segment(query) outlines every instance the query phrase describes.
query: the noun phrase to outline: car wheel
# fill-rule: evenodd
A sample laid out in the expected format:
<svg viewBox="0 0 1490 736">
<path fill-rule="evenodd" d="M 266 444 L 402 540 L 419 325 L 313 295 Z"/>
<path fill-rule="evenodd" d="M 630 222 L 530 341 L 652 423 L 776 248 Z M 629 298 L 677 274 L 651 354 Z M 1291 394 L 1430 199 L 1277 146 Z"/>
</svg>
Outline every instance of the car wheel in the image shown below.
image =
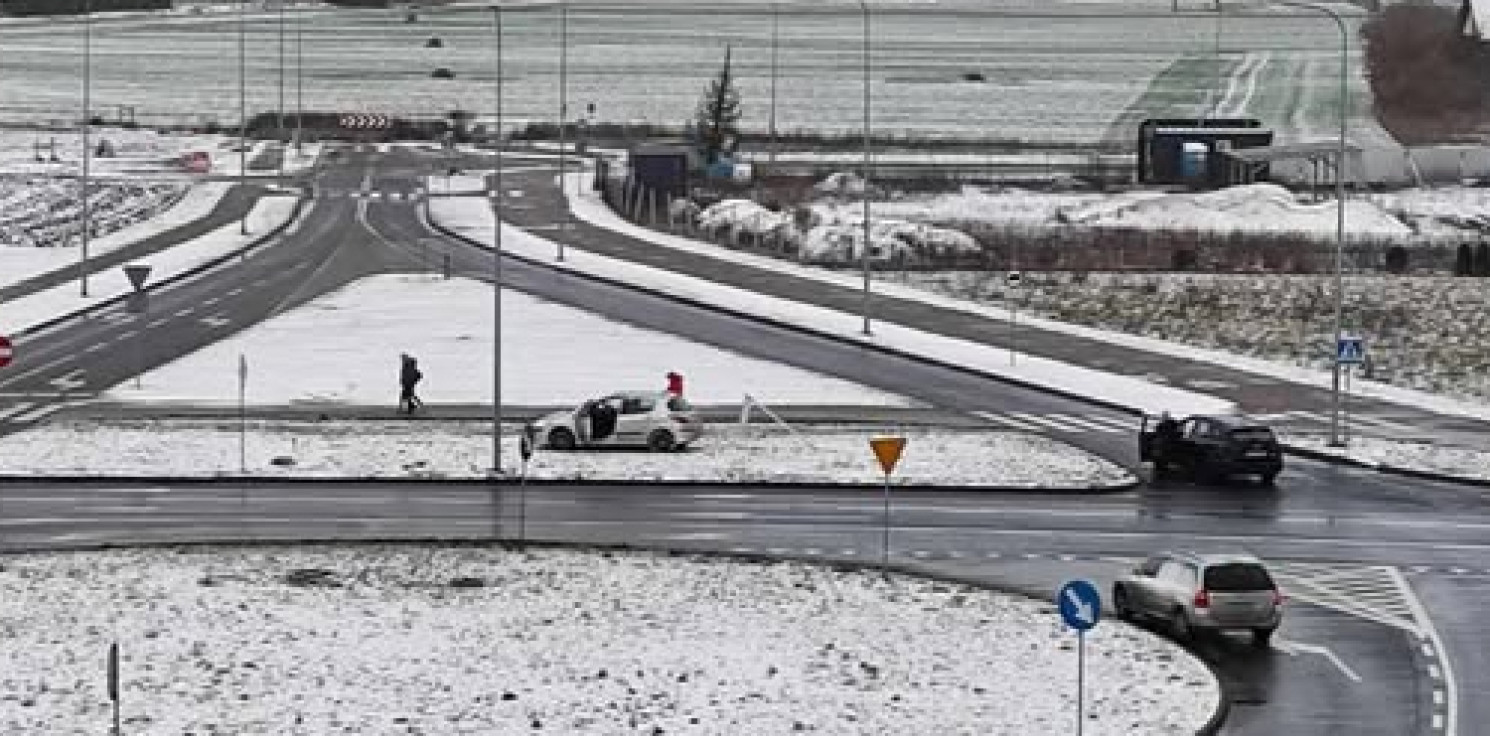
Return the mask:
<svg viewBox="0 0 1490 736">
<path fill-rule="evenodd" d="M 1262 628 L 1264 629 L 1254 629 L 1252 632 L 1252 643 L 1255 648 L 1262 649 L 1266 649 L 1270 647 L 1270 641 L 1275 629 Z"/>
<path fill-rule="evenodd" d="M 1134 613 L 1129 606 L 1128 593 L 1125 587 L 1115 585 L 1113 593 L 1113 611 L 1116 618 L 1125 621 L 1130 621 L 1134 617 Z"/>
<path fill-rule="evenodd" d="M 670 452 L 676 447 L 676 441 L 671 431 L 658 429 L 648 435 L 647 442 L 648 449 L 653 452 Z"/>
<path fill-rule="evenodd" d="M 1177 641 L 1186 642 L 1193 640 L 1195 634 L 1187 615 L 1184 610 L 1180 608 L 1176 608 L 1171 616 L 1170 625 L 1173 636 Z"/>
<path fill-rule="evenodd" d="M 567 429 L 563 428 L 558 428 L 549 433 L 548 440 L 548 444 L 551 449 L 564 451 L 576 449 L 577 443 L 574 433 Z"/>
</svg>

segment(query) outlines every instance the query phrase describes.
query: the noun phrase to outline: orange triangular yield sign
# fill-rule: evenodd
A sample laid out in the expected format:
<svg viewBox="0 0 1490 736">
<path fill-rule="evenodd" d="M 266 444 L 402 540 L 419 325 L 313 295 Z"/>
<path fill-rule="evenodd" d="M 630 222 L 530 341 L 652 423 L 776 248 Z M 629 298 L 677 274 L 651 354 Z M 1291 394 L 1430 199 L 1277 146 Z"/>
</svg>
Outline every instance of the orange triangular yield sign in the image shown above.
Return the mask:
<svg viewBox="0 0 1490 736">
<path fill-rule="evenodd" d="M 879 436 L 871 439 L 870 444 L 884 474 L 888 475 L 892 473 L 901 456 L 907 439 L 901 436 Z"/>
</svg>

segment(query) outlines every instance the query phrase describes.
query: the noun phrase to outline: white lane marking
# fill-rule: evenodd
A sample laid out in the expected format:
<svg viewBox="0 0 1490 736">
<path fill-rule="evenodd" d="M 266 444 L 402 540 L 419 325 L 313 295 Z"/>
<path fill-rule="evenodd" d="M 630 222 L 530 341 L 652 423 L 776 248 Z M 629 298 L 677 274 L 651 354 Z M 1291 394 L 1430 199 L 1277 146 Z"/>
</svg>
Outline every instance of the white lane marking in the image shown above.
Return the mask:
<svg viewBox="0 0 1490 736">
<path fill-rule="evenodd" d="M 1430 663 L 1427 668 L 1430 678 L 1436 680 L 1442 680 L 1442 672 L 1440 667 L 1436 664 Z"/>
<path fill-rule="evenodd" d="M 48 384 L 54 386 L 60 391 L 68 391 L 82 387 L 87 384 L 87 380 L 83 377 L 86 372 L 82 369 L 76 369 L 58 378 L 51 379 Z"/>
<path fill-rule="evenodd" d="M 679 541 L 716 541 L 726 538 L 726 534 L 715 532 L 691 532 L 679 534 L 666 535 L 661 538 L 665 539 Z"/>
<path fill-rule="evenodd" d="M 83 349 L 83 354 L 89 354 L 103 350 L 106 346 L 102 344 L 93 344 Z"/>
<path fill-rule="evenodd" d="M 10 420 L 12 423 L 21 424 L 33 423 L 61 409 L 61 405 L 52 404 L 54 405 L 44 405 L 26 413 L 13 416 Z"/>
<path fill-rule="evenodd" d="M 194 312 L 194 308 L 186 308 L 177 311 L 172 315 L 179 318 L 189 316 Z"/>
<path fill-rule="evenodd" d="M 1360 424 L 1370 426 L 1401 432 L 1408 432 L 1415 431 L 1418 429 L 1413 426 L 1389 420 L 1370 416 L 1350 415 L 1347 420 L 1350 423 Z"/>
<path fill-rule="evenodd" d="M 988 421 L 1029 431 L 1040 431 L 1042 428 L 1034 424 L 1023 422 L 1004 415 L 991 412 L 977 411 L 972 413 L 978 417 Z"/>
<path fill-rule="evenodd" d="M 1299 652 L 1312 653 L 1323 657 L 1328 660 L 1348 678 L 1354 682 L 1360 683 L 1362 679 L 1356 672 L 1349 667 L 1330 649 L 1321 645 L 1315 645 L 1283 640 L 1277 640 L 1276 647 L 1292 656 L 1297 656 Z"/>
<path fill-rule="evenodd" d="M 157 329 L 164 326 L 169 323 L 169 318 L 162 318 L 149 322 L 147 327 L 151 329 Z"/>
<path fill-rule="evenodd" d="M 0 421 L 7 421 L 11 417 L 25 412 L 37 404 L 33 402 L 21 402 L 8 409 L 0 410 Z"/>
<path fill-rule="evenodd" d="M 231 324 L 231 320 L 219 314 L 201 318 L 200 317 L 199 322 L 212 328 L 217 329 L 221 328 L 227 325 Z"/>
<path fill-rule="evenodd" d="M 688 519 L 721 520 L 747 520 L 752 518 L 756 515 L 751 512 L 705 511 L 680 511 L 668 513 L 670 517 Z"/>
<path fill-rule="evenodd" d="M 1407 579 L 1397 568 L 1387 568 L 1396 578 L 1421 630 L 1438 654 L 1436 659 L 1441 663 L 1444 687 L 1447 692 L 1444 717 L 1443 732 L 1448 736 L 1457 736 L 1458 699 L 1458 688 L 1448 650 L 1444 646 L 1442 640 L 1426 610 Z"/>
<path fill-rule="evenodd" d="M 691 494 L 690 497 L 699 500 L 747 500 L 755 497 L 753 494 Z"/>
</svg>

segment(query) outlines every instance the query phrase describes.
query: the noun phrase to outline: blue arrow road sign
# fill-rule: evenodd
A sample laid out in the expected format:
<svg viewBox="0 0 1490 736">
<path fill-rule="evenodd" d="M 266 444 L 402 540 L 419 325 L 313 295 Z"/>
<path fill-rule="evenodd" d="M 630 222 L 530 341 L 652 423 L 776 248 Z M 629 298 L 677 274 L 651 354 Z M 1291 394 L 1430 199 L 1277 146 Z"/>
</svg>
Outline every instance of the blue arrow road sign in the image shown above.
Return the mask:
<svg viewBox="0 0 1490 736">
<path fill-rule="evenodd" d="M 1361 337 L 1342 336 L 1337 339 L 1336 359 L 1339 364 L 1360 364 L 1364 362 L 1364 342 Z"/>
<path fill-rule="evenodd" d="M 1083 632 L 1094 627 L 1099 622 L 1101 609 L 1100 594 L 1097 587 L 1090 581 L 1082 579 L 1068 581 L 1059 590 L 1057 596 L 1058 606 L 1062 617 L 1067 626 Z"/>
</svg>

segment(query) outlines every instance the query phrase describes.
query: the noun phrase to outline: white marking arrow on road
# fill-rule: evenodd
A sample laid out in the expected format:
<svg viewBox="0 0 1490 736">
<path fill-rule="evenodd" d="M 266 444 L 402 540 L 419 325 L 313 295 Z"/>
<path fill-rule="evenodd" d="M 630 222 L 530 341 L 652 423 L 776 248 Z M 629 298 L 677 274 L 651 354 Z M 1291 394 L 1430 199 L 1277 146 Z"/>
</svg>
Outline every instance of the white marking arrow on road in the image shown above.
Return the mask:
<svg viewBox="0 0 1490 736">
<path fill-rule="evenodd" d="M 213 328 L 220 328 L 231 323 L 232 321 L 219 315 L 214 315 L 202 318 L 199 321 Z"/>
<path fill-rule="evenodd" d="M 1332 651 L 1327 647 L 1283 640 L 1279 639 L 1275 643 L 1278 649 L 1292 656 L 1297 656 L 1301 652 L 1316 654 L 1327 659 L 1348 678 L 1355 682 L 1361 682 L 1362 678 L 1349 667 Z"/>
<path fill-rule="evenodd" d="M 1082 600 L 1073 587 L 1066 590 L 1066 595 L 1071 604 L 1075 609 L 1077 613 L 1077 617 L 1082 623 L 1090 624 L 1094 621 L 1095 613 L 1091 605 Z"/>
</svg>

